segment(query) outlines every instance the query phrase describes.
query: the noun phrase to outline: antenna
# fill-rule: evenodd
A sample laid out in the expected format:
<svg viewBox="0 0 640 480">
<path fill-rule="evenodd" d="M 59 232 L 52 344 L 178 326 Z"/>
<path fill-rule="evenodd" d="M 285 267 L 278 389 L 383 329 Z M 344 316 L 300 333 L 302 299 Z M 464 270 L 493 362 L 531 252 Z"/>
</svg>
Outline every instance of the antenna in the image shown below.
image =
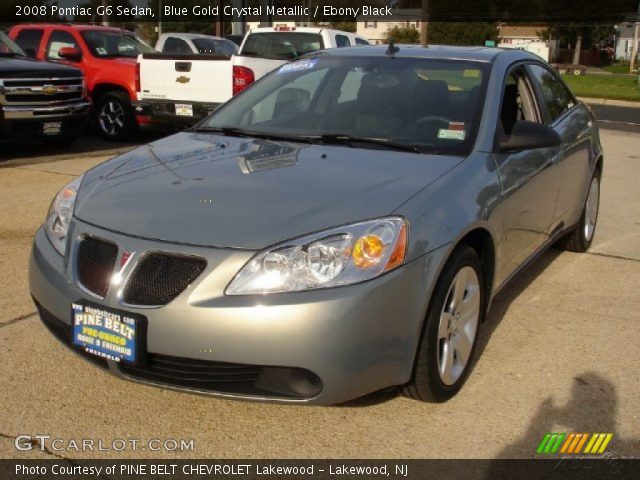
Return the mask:
<svg viewBox="0 0 640 480">
<path fill-rule="evenodd" d="M 387 50 L 386 50 L 385 54 L 392 57 L 397 53 L 400 51 L 399 47 L 395 46 L 395 41 L 392 37 L 389 41 L 389 45 Z"/>
</svg>

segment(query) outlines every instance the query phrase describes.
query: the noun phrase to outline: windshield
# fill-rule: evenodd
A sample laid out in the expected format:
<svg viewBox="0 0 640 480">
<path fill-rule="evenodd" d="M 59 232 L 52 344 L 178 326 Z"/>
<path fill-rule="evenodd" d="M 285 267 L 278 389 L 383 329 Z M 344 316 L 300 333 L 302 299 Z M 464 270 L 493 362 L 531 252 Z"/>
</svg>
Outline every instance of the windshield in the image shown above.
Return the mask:
<svg viewBox="0 0 640 480">
<path fill-rule="evenodd" d="M 252 56 L 271 59 L 286 60 L 291 60 L 308 53 L 325 48 L 320 34 L 297 32 L 289 32 L 279 31 L 277 32 L 250 33 L 241 51 L 241 55 L 246 56 Z"/>
<path fill-rule="evenodd" d="M 285 64 L 227 103 L 199 125 L 200 129 L 240 130 L 252 134 L 296 137 L 305 141 L 321 140 L 336 136 L 381 141 L 413 148 L 421 152 L 460 155 L 466 155 L 471 151 L 478 127 L 490 64 L 470 61 L 380 57 L 351 57 L 316 55 Z"/>
<path fill-rule="evenodd" d="M 200 54 L 212 54 L 230 56 L 236 53 L 238 49 L 237 45 L 230 41 L 222 39 L 218 40 L 204 37 L 202 38 L 195 38 L 192 40 L 194 45 Z"/>
<path fill-rule="evenodd" d="M 155 51 L 154 49 L 133 35 L 119 32 L 107 31 L 90 30 L 82 32 L 82 36 L 94 57 L 136 57 L 141 53 L 151 53 Z"/>
<path fill-rule="evenodd" d="M 11 56 L 17 55 L 20 56 L 26 56 L 25 52 L 14 42 L 5 34 L 0 30 L 0 55 Z"/>
</svg>

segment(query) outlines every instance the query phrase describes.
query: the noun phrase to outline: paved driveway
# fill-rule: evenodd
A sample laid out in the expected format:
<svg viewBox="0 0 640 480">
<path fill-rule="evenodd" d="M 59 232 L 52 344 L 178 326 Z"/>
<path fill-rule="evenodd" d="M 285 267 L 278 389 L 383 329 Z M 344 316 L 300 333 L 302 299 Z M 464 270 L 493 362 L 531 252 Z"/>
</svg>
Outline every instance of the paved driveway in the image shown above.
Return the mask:
<svg viewBox="0 0 640 480">
<path fill-rule="evenodd" d="M 150 439 L 193 439 L 194 451 L 177 452 L 127 451 L 53 452 L 62 457 L 192 457 L 279 458 L 330 457 L 460 458 L 531 457 L 545 432 L 614 432 L 609 450 L 628 457 L 640 454 L 640 407 L 638 362 L 640 349 L 640 208 L 638 193 L 640 173 L 640 136 L 629 132 L 603 131 L 605 162 L 600 222 L 592 252 L 582 255 L 551 250 L 501 294 L 481 332 L 479 361 L 461 394 L 446 404 L 422 404 L 390 393 L 373 395 L 338 407 L 301 407 L 237 402 L 178 393 L 117 380 L 86 363 L 57 343 L 36 318 L 27 287 L 27 265 L 31 238 L 44 217 L 51 198 L 69 179 L 114 154 L 111 146 L 97 145 L 85 139 L 73 154 L 53 156 L 39 149 L 0 164 L 0 377 L 0 458 L 46 456 L 50 453 L 15 451 L 13 438 L 20 434 L 47 434 L 68 440 L 101 439 L 109 446 L 114 439 L 136 439 L 144 444 Z"/>
</svg>

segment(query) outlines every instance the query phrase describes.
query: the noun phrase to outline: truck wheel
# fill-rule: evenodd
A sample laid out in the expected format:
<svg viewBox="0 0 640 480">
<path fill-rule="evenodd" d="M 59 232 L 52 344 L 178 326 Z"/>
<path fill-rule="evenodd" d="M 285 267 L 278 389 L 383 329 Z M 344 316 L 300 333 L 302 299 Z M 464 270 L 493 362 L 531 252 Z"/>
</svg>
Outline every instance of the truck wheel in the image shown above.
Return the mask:
<svg viewBox="0 0 640 480">
<path fill-rule="evenodd" d="M 137 124 L 129 98 L 127 94 L 123 92 L 113 91 L 105 94 L 99 98 L 95 112 L 96 121 L 100 135 L 107 140 L 116 141 L 122 141 L 128 139 L 134 134 L 137 129 Z"/>
<path fill-rule="evenodd" d="M 485 290 L 481 264 L 476 252 L 465 244 L 456 248 L 444 268 L 434 290 L 427 316 L 414 367 L 413 375 L 410 383 L 404 386 L 403 393 L 407 397 L 428 402 L 443 402 L 454 396 L 461 388 L 469 373 L 477 340 L 478 332 L 485 308 Z"/>
</svg>

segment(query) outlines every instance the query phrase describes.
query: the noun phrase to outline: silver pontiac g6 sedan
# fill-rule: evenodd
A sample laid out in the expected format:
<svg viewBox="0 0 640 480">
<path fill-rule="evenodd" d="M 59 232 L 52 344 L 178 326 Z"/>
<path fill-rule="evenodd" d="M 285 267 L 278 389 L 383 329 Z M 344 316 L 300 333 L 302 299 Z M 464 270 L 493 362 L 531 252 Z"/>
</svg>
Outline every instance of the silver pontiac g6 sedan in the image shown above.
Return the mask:
<svg viewBox="0 0 640 480">
<path fill-rule="evenodd" d="M 348 48 L 317 52 L 280 67 L 190 130 L 136 149 L 93 168 L 63 188 L 54 199 L 42 228 L 37 232 L 30 263 L 30 288 L 44 325 L 71 349 L 123 379 L 187 391 L 236 398 L 333 405 L 386 387 L 401 386 L 407 395 L 424 401 L 445 401 L 457 393 L 467 378 L 480 328 L 494 297 L 511 278 L 548 246 L 555 244 L 579 253 L 589 249 L 596 225 L 603 157 L 594 117 L 546 63 L 526 52 L 487 48 L 384 46 Z"/>
</svg>

